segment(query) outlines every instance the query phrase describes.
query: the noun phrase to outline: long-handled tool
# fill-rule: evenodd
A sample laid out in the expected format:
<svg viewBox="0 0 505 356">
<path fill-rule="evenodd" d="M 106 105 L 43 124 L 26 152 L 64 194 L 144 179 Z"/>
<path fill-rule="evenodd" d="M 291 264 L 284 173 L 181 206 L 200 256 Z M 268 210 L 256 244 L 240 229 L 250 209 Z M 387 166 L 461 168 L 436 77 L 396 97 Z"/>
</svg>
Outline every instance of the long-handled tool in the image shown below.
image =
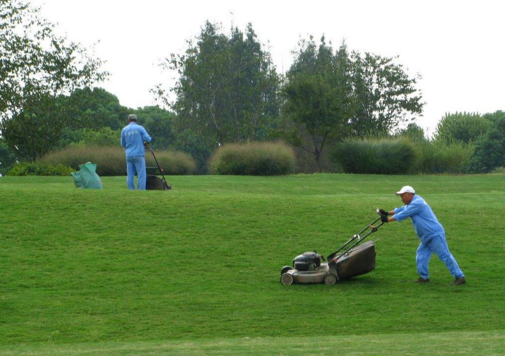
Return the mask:
<svg viewBox="0 0 505 356">
<path fill-rule="evenodd" d="M 162 176 L 162 177 L 161 181 L 165 190 L 169 190 L 172 189 L 172 185 L 168 184 L 166 180 L 163 171 L 163 167 L 162 169 L 155 155 L 154 150 L 149 146 L 145 146 L 148 148 L 152 155 L 155 161 Z"/>
</svg>

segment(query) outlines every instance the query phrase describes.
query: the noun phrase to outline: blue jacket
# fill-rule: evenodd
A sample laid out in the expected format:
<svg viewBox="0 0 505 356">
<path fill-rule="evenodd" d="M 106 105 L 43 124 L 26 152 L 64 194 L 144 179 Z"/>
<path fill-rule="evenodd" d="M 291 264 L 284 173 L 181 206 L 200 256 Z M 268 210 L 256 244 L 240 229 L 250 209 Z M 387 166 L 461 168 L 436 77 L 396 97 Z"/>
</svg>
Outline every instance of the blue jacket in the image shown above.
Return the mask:
<svg viewBox="0 0 505 356">
<path fill-rule="evenodd" d="M 410 204 L 394 209 L 394 219 L 400 222 L 410 217 L 416 233 L 421 241 L 421 242 L 426 243 L 436 236 L 445 236 L 445 230 L 439 222 L 432 210 L 422 197 L 415 194 Z"/>
<path fill-rule="evenodd" d="M 141 157 L 145 156 L 144 142 L 151 142 L 151 138 L 145 129 L 140 125 L 134 122 L 130 122 L 126 127 L 124 127 L 121 133 L 121 146 L 127 149 L 125 151 L 127 157 Z"/>
</svg>

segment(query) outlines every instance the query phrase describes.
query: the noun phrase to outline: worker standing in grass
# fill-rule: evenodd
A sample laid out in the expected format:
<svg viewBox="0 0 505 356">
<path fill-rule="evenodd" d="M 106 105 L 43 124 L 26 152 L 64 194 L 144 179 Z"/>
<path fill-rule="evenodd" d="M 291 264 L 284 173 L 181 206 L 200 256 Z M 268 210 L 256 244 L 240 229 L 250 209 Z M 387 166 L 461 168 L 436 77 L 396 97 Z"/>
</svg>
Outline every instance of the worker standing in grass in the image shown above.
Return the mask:
<svg viewBox="0 0 505 356">
<path fill-rule="evenodd" d="M 385 223 L 395 221 L 402 221 L 410 217 L 415 230 L 421 242 L 417 250 L 416 257 L 417 270 L 420 277 L 416 282 L 421 283 L 425 283 L 429 282 L 429 278 L 428 267 L 431 256 L 434 253 L 444 262 L 449 271 L 455 278 L 454 285 L 460 285 L 466 283 L 465 277 L 452 254 L 450 253 L 445 236 L 445 231 L 430 207 L 423 198 L 415 194 L 415 190 L 410 186 L 405 186 L 395 194 L 401 196 L 401 198 L 405 205 L 388 212 L 380 209 L 381 221 Z"/>
<path fill-rule="evenodd" d="M 147 143 L 151 142 L 151 138 L 143 126 L 137 124 L 137 119 L 136 115 L 130 114 L 128 118 L 128 125 L 124 127 L 121 133 L 121 146 L 125 148 L 127 168 L 127 185 L 130 190 L 135 190 L 134 181 L 134 175 L 137 174 L 138 180 L 137 185 L 139 190 L 146 190 L 146 174 L 145 151 L 145 147 Z"/>
</svg>

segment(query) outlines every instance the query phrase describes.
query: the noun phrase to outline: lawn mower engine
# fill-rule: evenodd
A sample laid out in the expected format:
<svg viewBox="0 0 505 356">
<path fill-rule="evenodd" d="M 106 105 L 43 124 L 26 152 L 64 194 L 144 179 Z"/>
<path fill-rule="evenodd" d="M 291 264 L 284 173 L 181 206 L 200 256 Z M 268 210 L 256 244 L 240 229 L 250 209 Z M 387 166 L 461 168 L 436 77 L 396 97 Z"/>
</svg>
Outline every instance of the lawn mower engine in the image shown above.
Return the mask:
<svg viewBox="0 0 505 356">
<path fill-rule="evenodd" d="M 321 265 L 321 260 L 325 258 L 316 252 L 318 251 L 314 251 L 312 252 L 306 252 L 302 254 L 295 257 L 293 261 L 293 266 L 296 270 L 301 271 L 310 271 L 314 270 Z"/>
</svg>

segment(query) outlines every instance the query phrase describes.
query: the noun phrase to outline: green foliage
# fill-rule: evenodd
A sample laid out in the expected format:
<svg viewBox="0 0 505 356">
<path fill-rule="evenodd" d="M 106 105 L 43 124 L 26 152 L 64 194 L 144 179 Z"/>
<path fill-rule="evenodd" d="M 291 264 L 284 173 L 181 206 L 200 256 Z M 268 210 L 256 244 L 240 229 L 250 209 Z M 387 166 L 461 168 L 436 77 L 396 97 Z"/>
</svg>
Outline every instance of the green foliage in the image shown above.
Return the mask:
<svg viewBox="0 0 505 356">
<path fill-rule="evenodd" d="M 409 77 L 401 64 L 395 63 L 395 58 L 382 57 L 374 54 L 353 52 L 350 57 L 353 69 L 352 78 L 354 90 L 353 94 L 354 106 L 354 111 L 349 123 L 354 136 L 362 137 L 384 133 L 390 133 L 401 124 L 413 121 L 416 115 L 421 114 L 424 105 L 420 91 L 416 89 L 417 79 Z"/>
<path fill-rule="evenodd" d="M 56 146 L 64 128 L 66 122 L 61 104 L 58 100 L 49 95 L 37 93 L 29 96 L 24 96 L 24 108 L 18 113 L 0 123 L 0 128 L 7 144 L 19 159 L 34 162 L 47 153 Z"/>
<path fill-rule="evenodd" d="M 411 173 L 415 166 L 417 157 L 415 149 L 412 143 L 404 139 L 398 139 L 394 140 L 386 139 L 375 140 L 371 139 L 353 139 L 340 143 L 337 148 L 334 159 L 343 169 L 347 173 L 372 174 L 404 174 Z"/>
<path fill-rule="evenodd" d="M 421 143 L 427 140 L 425 136 L 425 133 L 423 128 L 418 125 L 414 123 L 410 123 L 405 129 L 399 131 L 397 135 L 399 137 L 404 137 L 407 139 L 417 143 Z"/>
<path fill-rule="evenodd" d="M 332 140 L 339 140 L 348 135 L 346 131 L 346 123 L 351 114 L 350 110 L 351 102 L 351 83 L 350 68 L 351 64 L 348 57 L 347 48 L 344 43 L 333 55 L 333 47 L 326 45 L 324 36 L 318 48 L 312 38 L 308 41 L 301 41 L 299 53 L 287 74 L 286 82 L 282 91 L 284 98 L 283 113 L 287 119 L 304 129 L 310 137 L 311 144 L 307 150 L 313 153 L 320 172 L 321 171 L 320 158 L 326 144 Z M 303 147 L 299 131 L 287 130 L 284 138 L 294 145 Z"/>
<path fill-rule="evenodd" d="M 53 165 L 45 162 L 21 162 L 14 165 L 8 173 L 9 176 L 68 176 L 75 170 L 70 167 L 66 166 L 62 164 Z"/>
<path fill-rule="evenodd" d="M 64 129 L 59 140 L 60 150 L 69 146 L 118 146 L 120 141 L 121 130 L 112 130 L 108 127 L 103 127 L 99 129 L 77 129 L 79 130 Z"/>
<path fill-rule="evenodd" d="M 415 115 L 422 112 L 423 105 L 419 91 L 415 88 L 416 78 L 410 78 L 401 65 L 394 63 L 394 58 L 385 58 L 368 53 L 360 54 L 356 52 L 349 54 L 344 42 L 334 54 L 332 47 L 327 45 L 323 37 L 318 48 L 312 38 L 308 41 L 302 40 L 294 62 L 287 74 L 286 83 L 283 89 L 284 99 L 283 111 L 286 121 L 283 128 L 285 140 L 295 145 L 313 153 L 318 166 L 321 154 L 329 141 L 339 141 L 347 137 L 379 137 L 390 134 L 399 125 L 413 120 Z M 305 130 L 310 136 L 310 140 L 301 140 Z"/>
<path fill-rule="evenodd" d="M 16 161 L 16 158 L 13 152 L 3 140 L 0 136 L 0 174 L 5 175 Z"/>
<path fill-rule="evenodd" d="M 446 114 L 438 124 L 433 140 L 440 144 L 449 145 L 455 143 L 463 144 L 465 145 L 472 144 L 483 135 L 486 133 L 490 125 L 490 121 L 484 118 L 480 114 L 474 113 L 464 113 Z"/>
<path fill-rule="evenodd" d="M 113 131 L 108 127 L 103 127 L 98 130 L 93 130 L 83 129 L 83 140 L 78 144 L 86 146 L 117 146 L 120 141 L 121 130 L 117 130 Z"/>
<path fill-rule="evenodd" d="M 97 164 L 97 168 L 96 173 L 100 176 L 119 176 L 126 175 L 126 164 L 124 151 L 121 147 L 101 146 L 72 146 L 60 151 L 53 152 L 45 156 L 42 160 L 51 164 L 63 164 L 73 168 L 74 170 L 78 170 L 80 165 L 87 162 L 91 162 Z M 191 157 L 185 153 L 174 151 L 165 152 L 162 151 L 155 153 L 165 174 L 170 175 L 192 174 L 195 169 L 195 164 Z M 146 153 L 146 166 L 156 167 L 150 153 Z"/>
<path fill-rule="evenodd" d="M 295 163 L 295 157 L 293 151 L 286 145 L 282 143 L 255 142 L 244 144 L 230 144 L 220 147 L 213 155 L 210 161 L 211 173 L 223 175 L 254 175 L 258 176 L 285 175 L 293 172 Z"/>
<path fill-rule="evenodd" d="M 37 8 L 33 8 L 22 0 L 0 1 L 0 36 L 1 40 L 0 53 L 1 62 L 0 71 L 0 130 L 10 148 L 14 151 L 17 157 L 25 160 L 34 161 L 50 151 L 56 144 L 63 128 L 68 124 L 64 111 L 65 107 L 56 99 L 61 95 L 71 92 L 76 88 L 87 86 L 106 77 L 108 73 L 98 71 L 102 63 L 99 59 L 93 59 L 78 45 L 54 34 L 54 25 L 41 17 Z"/>
<path fill-rule="evenodd" d="M 194 153 L 194 157 L 207 154 L 219 146 L 228 143 L 255 140 L 264 140 L 267 136 L 278 116 L 279 102 L 277 95 L 279 79 L 269 53 L 262 48 L 250 23 L 244 33 L 237 28 L 232 28 L 229 35 L 222 34 L 218 25 L 206 22 L 196 42 L 188 41 L 188 48 L 183 55 L 172 54 L 165 64 L 164 68 L 178 73 L 179 79 L 172 90 L 176 96 L 176 103 L 169 103 L 167 94 L 160 84 L 154 92 L 164 102 L 171 105 L 177 115 L 174 121 L 174 127 L 179 139 L 178 148 L 186 146 L 195 140 L 199 141 L 199 151 Z"/>
<path fill-rule="evenodd" d="M 97 130 L 103 127 L 107 127 L 113 130 L 117 130 L 126 125 L 128 113 L 130 113 L 128 109 L 120 104 L 119 99 L 114 95 L 101 88 L 92 88 L 86 87 L 82 89 L 76 89 L 68 96 L 60 98 L 64 103 L 66 110 L 65 114 L 68 121 L 68 127 L 74 130 L 84 129 Z"/>
<path fill-rule="evenodd" d="M 127 118 L 130 113 L 137 114 L 139 124 L 143 125 L 154 139 L 152 146 L 157 149 L 168 149 L 173 145 L 174 137 L 172 131 L 172 123 L 174 114 L 157 106 L 150 106 L 133 110 L 121 106 L 117 97 L 101 88 L 86 88 L 75 90 L 70 96 L 58 98 L 65 108 L 65 113 L 68 124 L 62 130 L 57 148 L 61 149 L 71 144 L 86 145 L 117 145 L 119 141 L 120 130 L 127 125 Z"/>
<path fill-rule="evenodd" d="M 84 129 L 72 130 L 67 128 L 62 131 L 59 142 L 59 148 L 60 150 L 69 146 L 118 146 L 120 141 L 121 130 L 112 130 L 108 127 L 103 127 L 99 129 Z"/>
<path fill-rule="evenodd" d="M 150 144 L 153 148 L 158 150 L 162 149 L 166 150 L 175 148 L 175 136 L 172 128 L 175 117 L 174 113 L 156 106 L 147 106 L 149 107 L 140 108 L 132 112 L 137 115 L 139 124 L 141 124 L 147 131 L 154 140 Z"/>
<path fill-rule="evenodd" d="M 495 122 L 498 120 L 503 119 L 505 118 L 505 112 L 500 110 L 497 111 L 492 113 L 487 113 L 483 115 L 483 118 L 489 120 L 489 121 L 494 123 Z"/>
<path fill-rule="evenodd" d="M 455 143 L 448 145 L 439 145 L 427 141 L 420 144 L 420 157 L 417 171 L 421 173 L 430 174 L 444 173 L 459 174 L 468 172 L 471 159 L 474 152 L 474 148 L 473 145 L 466 145 L 459 143 Z"/>
<path fill-rule="evenodd" d="M 475 143 L 475 152 L 471 160 L 470 170 L 473 172 L 486 173 L 491 171 L 496 168 L 505 166 L 505 114 L 502 112 L 497 112 L 493 121 L 487 132 Z"/>
</svg>

